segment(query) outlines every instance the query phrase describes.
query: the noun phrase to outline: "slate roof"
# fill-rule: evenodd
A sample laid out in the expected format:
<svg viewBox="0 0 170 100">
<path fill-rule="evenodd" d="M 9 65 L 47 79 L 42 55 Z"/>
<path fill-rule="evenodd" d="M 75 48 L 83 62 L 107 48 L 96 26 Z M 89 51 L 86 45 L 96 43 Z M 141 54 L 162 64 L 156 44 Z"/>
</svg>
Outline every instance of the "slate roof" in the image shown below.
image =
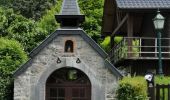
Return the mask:
<svg viewBox="0 0 170 100">
<path fill-rule="evenodd" d="M 157 8 L 162 9 L 170 9 L 170 0 L 116 0 L 117 7 L 121 9 L 159 9 Z"/>
<path fill-rule="evenodd" d="M 62 8 L 59 14 L 57 15 L 55 15 L 55 17 L 57 21 L 57 22 L 61 23 L 70 22 L 74 20 L 75 22 L 74 23 L 78 24 L 84 22 L 85 18 L 85 16 L 81 14 L 80 15 L 80 10 L 78 5 L 77 0 L 63 0 L 62 7 Z"/>
<path fill-rule="evenodd" d="M 64 0 L 62 5 L 62 9 L 60 13 L 60 15 L 80 15 L 80 12 L 79 7 L 77 3 L 77 0 Z"/>
</svg>

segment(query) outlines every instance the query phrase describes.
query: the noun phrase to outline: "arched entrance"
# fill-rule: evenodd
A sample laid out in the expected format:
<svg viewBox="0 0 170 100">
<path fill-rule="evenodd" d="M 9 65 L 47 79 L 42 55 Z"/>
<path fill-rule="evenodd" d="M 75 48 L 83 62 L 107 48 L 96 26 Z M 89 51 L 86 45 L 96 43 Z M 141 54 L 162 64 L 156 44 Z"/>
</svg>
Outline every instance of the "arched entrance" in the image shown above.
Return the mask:
<svg viewBox="0 0 170 100">
<path fill-rule="evenodd" d="M 52 73 L 47 80 L 46 85 L 46 100 L 91 100 L 91 84 L 89 78 L 81 71 L 77 69 L 73 68 L 61 68 Z"/>
</svg>

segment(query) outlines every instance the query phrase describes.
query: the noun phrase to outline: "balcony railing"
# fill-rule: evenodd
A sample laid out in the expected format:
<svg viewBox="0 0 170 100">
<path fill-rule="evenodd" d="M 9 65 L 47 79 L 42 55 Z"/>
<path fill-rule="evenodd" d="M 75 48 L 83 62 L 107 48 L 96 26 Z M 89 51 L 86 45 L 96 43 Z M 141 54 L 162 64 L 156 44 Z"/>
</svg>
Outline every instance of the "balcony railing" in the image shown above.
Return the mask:
<svg viewBox="0 0 170 100">
<path fill-rule="evenodd" d="M 119 43 L 114 46 L 116 47 L 113 47 L 109 55 L 110 55 L 110 59 L 115 62 L 119 61 L 123 59 L 158 59 L 158 53 L 159 53 L 157 49 L 158 48 L 157 43 L 158 39 L 157 38 L 141 37 L 124 37 Z M 170 38 L 161 38 L 162 44 L 161 42 L 162 55 L 162 59 L 170 59 Z"/>
</svg>

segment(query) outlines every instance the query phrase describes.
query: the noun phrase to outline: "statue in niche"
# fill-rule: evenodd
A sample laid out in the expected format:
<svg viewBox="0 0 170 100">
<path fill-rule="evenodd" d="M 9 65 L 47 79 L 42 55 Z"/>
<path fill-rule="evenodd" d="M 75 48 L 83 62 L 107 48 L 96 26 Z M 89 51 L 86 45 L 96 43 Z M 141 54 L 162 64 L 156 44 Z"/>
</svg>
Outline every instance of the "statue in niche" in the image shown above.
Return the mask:
<svg viewBox="0 0 170 100">
<path fill-rule="evenodd" d="M 65 43 L 65 52 L 73 52 L 73 41 L 71 40 L 67 40 Z"/>
</svg>

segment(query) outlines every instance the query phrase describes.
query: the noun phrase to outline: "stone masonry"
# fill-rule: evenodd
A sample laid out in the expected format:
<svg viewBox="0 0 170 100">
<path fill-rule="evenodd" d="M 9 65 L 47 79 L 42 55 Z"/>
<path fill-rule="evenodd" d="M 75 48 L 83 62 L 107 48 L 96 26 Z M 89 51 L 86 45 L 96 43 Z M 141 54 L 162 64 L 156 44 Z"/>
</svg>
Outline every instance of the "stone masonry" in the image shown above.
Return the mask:
<svg viewBox="0 0 170 100">
<path fill-rule="evenodd" d="M 20 68 L 14 75 L 14 100 L 45 100 L 45 91 L 46 81 L 47 79 L 50 75 L 52 73 L 58 69 L 66 67 L 70 67 L 78 69 L 84 72 L 89 78 L 91 82 L 92 87 L 91 100 L 115 100 L 115 90 L 117 86 L 118 78 L 119 80 L 120 76 L 116 75 L 113 70 L 112 70 L 105 64 L 106 60 L 88 43 L 88 41 L 83 38 L 82 38 L 81 34 L 72 34 L 72 31 L 70 31 L 69 34 L 59 34 L 54 38 L 35 55 L 26 63 L 27 64 L 22 65 L 27 67 Z M 65 40 L 72 40 L 74 43 L 74 52 L 72 53 L 65 53 L 64 50 Z M 76 63 L 77 58 L 81 59 L 81 63 Z M 57 62 L 58 57 L 61 61 L 61 63 L 57 63 Z M 83 32 L 80 28 L 77 32 Z M 56 31 L 60 31 L 60 28 L 59 30 Z M 110 66 L 113 67 L 115 66 Z"/>
</svg>

